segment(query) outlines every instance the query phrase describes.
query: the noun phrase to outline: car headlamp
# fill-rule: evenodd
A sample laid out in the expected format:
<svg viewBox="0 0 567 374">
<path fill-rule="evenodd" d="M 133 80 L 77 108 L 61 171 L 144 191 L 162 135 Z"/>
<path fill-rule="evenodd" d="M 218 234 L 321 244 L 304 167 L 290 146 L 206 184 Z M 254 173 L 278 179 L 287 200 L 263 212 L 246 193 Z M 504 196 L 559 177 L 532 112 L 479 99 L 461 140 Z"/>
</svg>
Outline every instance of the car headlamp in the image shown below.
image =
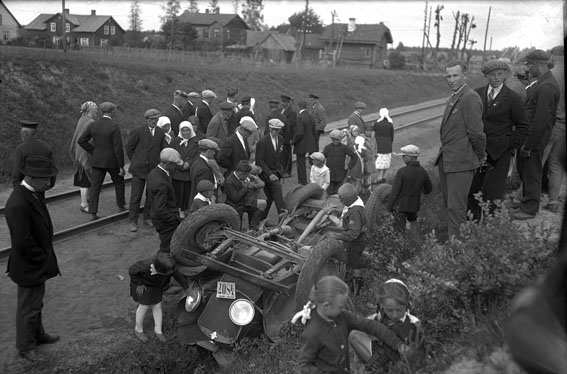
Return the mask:
<svg viewBox="0 0 567 374">
<path fill-rule="evenodd" d="M 250 323 L 253 319 L 255 315 L 255 311 L 254 306 L 249 300 L 245 299 L 236 299 L 231 305 L 229 309 L 229 317 L 233 323 L 239 326 L 244 326 Z"/>
</svg>

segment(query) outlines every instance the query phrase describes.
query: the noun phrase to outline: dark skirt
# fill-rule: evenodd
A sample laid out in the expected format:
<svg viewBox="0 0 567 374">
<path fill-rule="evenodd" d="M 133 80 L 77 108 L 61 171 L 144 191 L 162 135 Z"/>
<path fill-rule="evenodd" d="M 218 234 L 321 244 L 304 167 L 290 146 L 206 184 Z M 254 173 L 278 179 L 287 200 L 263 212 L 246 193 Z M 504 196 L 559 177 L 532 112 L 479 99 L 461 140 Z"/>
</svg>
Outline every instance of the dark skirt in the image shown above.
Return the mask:
<svg viewBox="0 0 567 374">
<path fill-rule="evenodd" d="M 136 285 L 131 285 L 130 294 L 133 300 L 143 305 L 154 305 L 162 301 L 162 287 L 153 287 L 147 286 L 143 294 L 139 296 L 136 292 Z"/>
<path fill-rule="evenodd" d="M 177 208 L 180 208 L 183 212 L 189 208 L 189 199 L 191 192 L 191 181 L 184 181 L 180 180 L 172 179 L 173 188 L 174 188 L 176 202 Z"/>
<path fill-rule="evenodd" d="M 90 188 L 91 186 L 90 182 L 85 171 L 82 167 L 79 167 L 76 172 L 74 176 L 73 185 L 82 188 Z"/>
</svg>

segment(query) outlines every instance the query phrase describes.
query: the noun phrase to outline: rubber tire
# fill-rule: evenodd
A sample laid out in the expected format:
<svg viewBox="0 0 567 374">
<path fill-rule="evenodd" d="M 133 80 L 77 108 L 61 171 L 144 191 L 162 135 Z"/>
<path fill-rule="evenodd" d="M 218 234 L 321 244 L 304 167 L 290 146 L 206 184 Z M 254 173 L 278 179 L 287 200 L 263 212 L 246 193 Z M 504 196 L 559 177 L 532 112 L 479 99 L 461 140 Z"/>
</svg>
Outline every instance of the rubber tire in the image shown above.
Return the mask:
<svg viewBox="0 0 567 374">
<path fill-rule="evenodd" d="M 320 242 L 313 248 L 303 266 L 297 281 L 295 299 L 297 309 L 301 309 L 309 300 L 309 295 L 314 284 L 322 277 L 326 275 L 335 275 L 344 280 L 346 265 L 345 261 L 346 257 L 345 249 L 340 241 L 333 239 L 326 238 Z M 333 273 L 326 271 L 322 273 L 322 270 L 329 270 L 324 268 L 329 260 L 335 260 L 339 262 L 337 271 Z M 342 262 L 343 266 L 339 266 Z"/>
<path fill-rule="evenodd" d="M 376 225 L 380 223 L 380 211 L 386 211 L 388 201 L 390 197 L 392 189 L 392 184 L 384 183 L 377 186 L 372 193 L 366 203 L 366 208 L 365 206 L 367 221 L 367 227 L 372 231 Z"/>
<path fill-rule="evenodd" d="M 231 207 L 225 204 L 214 204 L 203 207 L 192 213 L 180 223 L 173 235 L 170 246 L 172 255 L 176 261 L 185 266 L 199 266 L 199 264 L 182 255 L 185 250 L 201 254 L 208 251 L 201 243 L 198 243 L 197 235 L 202 227 L 209 223 L 218 222 L 236 230 L 240 229 L 240 219 L 238 213 Z"/>
<path fill-rule="evenodd" d="M 295 193 L 304 186 L 300 184 L 294 184 L 287 192 L 284 197 L 284 202 L 288 201 L 294 193 Z"/>
<path fill-rule="evenodd" d="M 286 200 L 286 208 L 290 214 L 304 202 L 310 198 L 319 199 L 323 196 L 323 190 L 319 184 L 315 183 L 309 183 L 291 194 Z"/>
</svg>

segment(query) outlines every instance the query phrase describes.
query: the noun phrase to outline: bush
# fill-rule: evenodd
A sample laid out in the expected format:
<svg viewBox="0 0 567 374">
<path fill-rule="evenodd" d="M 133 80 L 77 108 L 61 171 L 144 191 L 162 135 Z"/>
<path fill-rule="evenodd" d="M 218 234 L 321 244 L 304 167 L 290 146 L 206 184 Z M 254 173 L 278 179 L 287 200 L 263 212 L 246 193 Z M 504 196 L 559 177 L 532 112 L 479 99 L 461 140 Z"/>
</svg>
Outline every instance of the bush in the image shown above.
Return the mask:
<svg viewBox="0 0 567 374">
<path fill-rule="evenodd" d="M 391 69 L 403 69 L 406 63 L 405 56 L 398 51 L 392 51 L 388 56 L 389 65 Z"/>
</svg>

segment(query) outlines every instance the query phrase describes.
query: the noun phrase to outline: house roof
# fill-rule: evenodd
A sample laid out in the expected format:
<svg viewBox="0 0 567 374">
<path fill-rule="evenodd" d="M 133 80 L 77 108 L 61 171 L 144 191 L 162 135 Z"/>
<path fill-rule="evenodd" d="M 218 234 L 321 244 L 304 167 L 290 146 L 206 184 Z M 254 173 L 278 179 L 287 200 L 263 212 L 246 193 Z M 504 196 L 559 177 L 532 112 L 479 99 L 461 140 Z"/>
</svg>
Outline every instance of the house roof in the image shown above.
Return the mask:
<svg viewBox="0 0 567 374">
<path fill-rule="evenodd" d="M 296 41 L 294 37 L 290 35 L 275 32 L 271 31 L 255 31 L 247 30 L 247 46 L 259 46 L 263 44 L 268 38 L 273 38 L 276 42 L 280 46 L 282 50 L 287 51 L 296 51 L 295 45 Z"/>
<path fill-rule="evenodd" d="M 75 32 L 95 32 L 98 30 L 110 19 L 114 20 L 112 16 L 100 15 L 87 15 L 65 14 L 66 21 L 76 26 L 72 31 Z M 29 24 L 25 28 L 29 30 L 47 30 L 47 22 L 51 19 L 61 14 L 62 13 L 50 14 L 45 14 L 43 13 L 38 16 Z M 115 21 L 116 25 L 123 31 L 125 30 Z"/>
<path fill-rule="evenodd" d="M 324 45 L 320 39 L 321 35 L 322 34 L 306 34 L 305 37 L 305 48 L 322 49 L 324 49 Z M 302 36 L 300 33 L 299 37 L 301 38 Z"/>
<path fill-rule="evenodd" d="M 229 14 L 207 13 L 191 13 L 186 11 L 177 17 L 181 22 L 188 22 L 194 25 L 203 25 L 208 26 L 217 23 L 224 27 L 235 19 L 239 20 L 248 30 L 249 28 L 244 21 L 239 15 L 235 14 Z"/>
<path fill-rule="evenodd" d="M 8 14 L 14 19 L 18 26 L 19 27 L 21 27 L 21 25 L 17 19 L 14 16 L 4 3 L 0 0 L 0 5 L 4 8 L 5 8 Z"/>
<path fill-rule="evenodd" d="M 348 24 L 344 23 L 337 23 L 325 27 L 321 35 L 320 39 L 324 41 L 331 40 L 332 36 L 337 41 L 340 35 L 344 35 L 344 42 L 369 43 L 376 43 L 381 42 L 384 37 L 387 43 L 394 43 L 389 28 L 382 23 L 376 24 L 356 24 L 356 29 L 352 32 L 348 32 Z"/>
</svg>

